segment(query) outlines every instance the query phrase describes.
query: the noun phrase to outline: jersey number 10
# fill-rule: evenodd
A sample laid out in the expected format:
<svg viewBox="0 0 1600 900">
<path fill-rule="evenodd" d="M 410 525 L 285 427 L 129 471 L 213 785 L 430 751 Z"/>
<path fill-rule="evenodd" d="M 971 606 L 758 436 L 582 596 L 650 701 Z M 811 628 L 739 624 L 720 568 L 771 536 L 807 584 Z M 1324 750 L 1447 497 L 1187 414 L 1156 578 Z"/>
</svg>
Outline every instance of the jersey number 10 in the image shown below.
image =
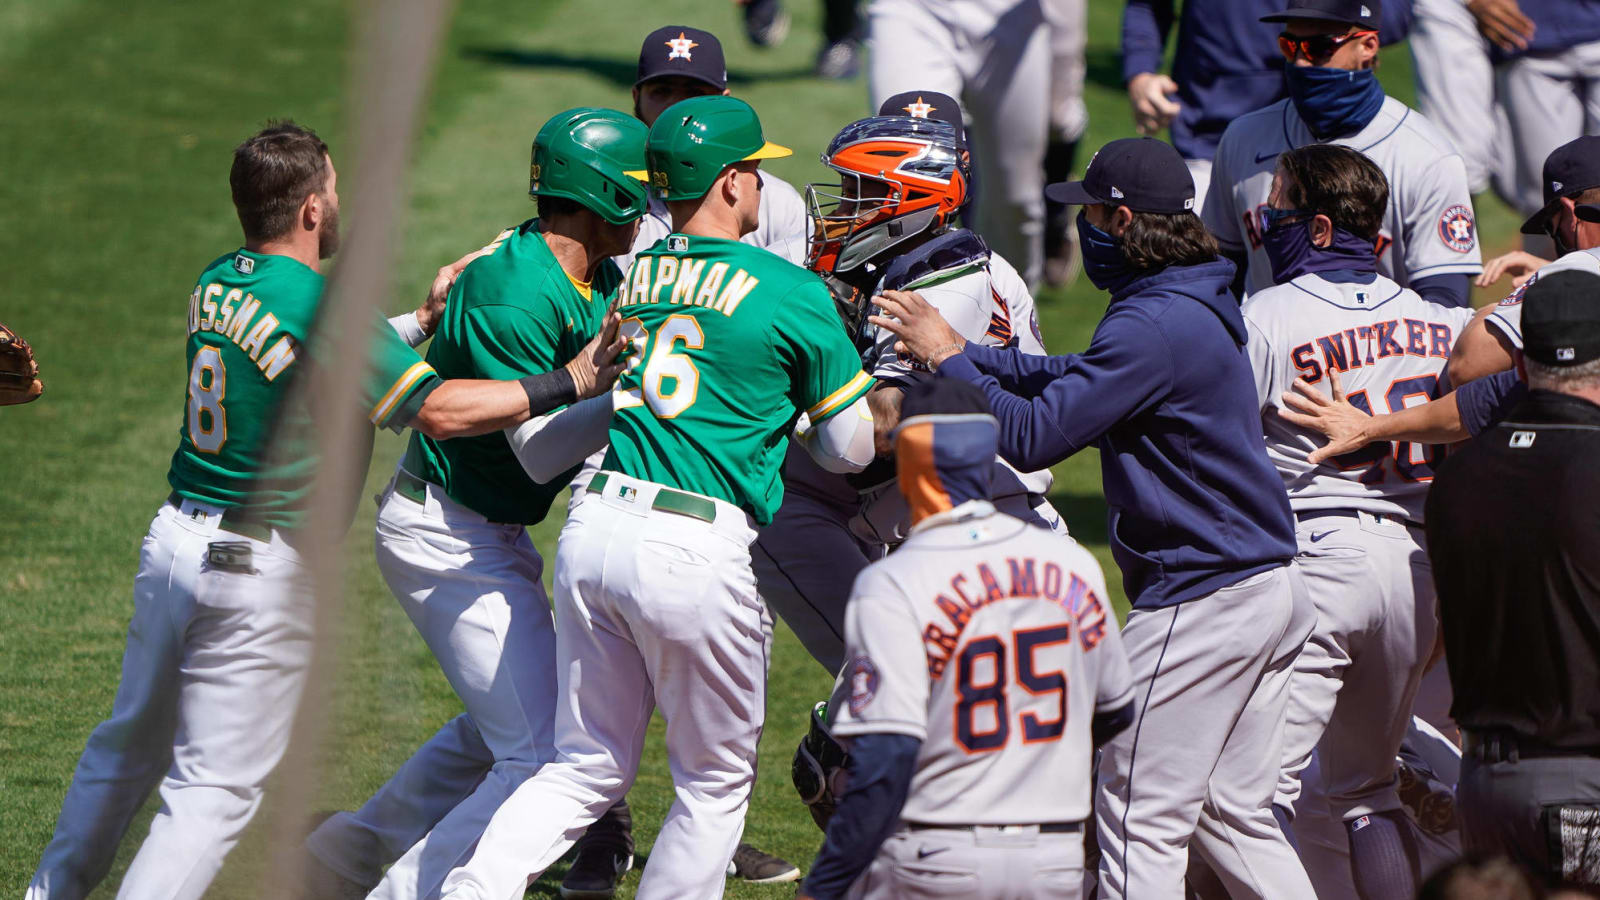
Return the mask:
<svg viewBox="0 0 1600 900">
<path fill-rule="evenodd" d="M 954 715 L 954 734 L 956 742 L 970 754 L 1002 749 L 1009 742 L 1012 726 L 1008 701 L 1010 682 L 1007 661 L 1008 644 L 1001 637 L 992 635 L 972 638 L 957 658 L 956 700 Z M 1064 670 L 1037 672 L 1035 656 L 1038 648 L 1070 642 L 1070 626 L 1062 624 L 1014 631 L 1010 643 L 1015 659 L 1015 682 L 1031 695 L 1049 697 L 1056 716 L 1045 720 L 1033 712 L 1022 713 L 1018 718 L 1024 744 L 1058 740 L 1064 732 L 1067 719 L 1067 679 Z M 993 728 L 980 730 L 975 716 L 980 709 L 992 709 Z M 977 681 L 979 669 L 992 676 L 981 683 Z M 991 665 L 979 665 L 986 659 L 993 660 Z"/>
<path fill-rule="evenodd" d="M 1443 446 L 1421 445 L 1405 442 L 1377 442 L 1356 451 L 1335 457 L 1331 460 L 1344 470 L 1363 469 L 1358 480 L 1364 484 L 1378 484 L 1386 480 L 1388 468 L 1391 464 L 1397 475 L 1406 481 L 1419 482 L 1432 481 L 1435 467 L 1441 462 L 1446 450 Z M 1420 396 L 1424 402 L 1433 396 L 1438 380 L 1437 376 L 1431 374 L 1399 379 L 1393 381 L 1383 398 L 1387 408 L 1384 412 L 1394 413 L 1405 409 L 1410 398 Z M 1370 416 L 1376 413 L 1365 389 L 1346 395 L 1346 401 Z"/>
</svg>

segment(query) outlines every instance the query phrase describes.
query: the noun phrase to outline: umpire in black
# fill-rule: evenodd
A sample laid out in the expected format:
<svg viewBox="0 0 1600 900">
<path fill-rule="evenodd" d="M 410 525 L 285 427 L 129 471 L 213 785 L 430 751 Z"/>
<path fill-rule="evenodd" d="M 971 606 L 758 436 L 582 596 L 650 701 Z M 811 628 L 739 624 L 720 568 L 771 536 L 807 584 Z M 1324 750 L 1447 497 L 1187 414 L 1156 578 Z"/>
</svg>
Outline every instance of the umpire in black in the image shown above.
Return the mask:
<svg viewBox="0 0 1600 900">
<path fill-rule="evenodd" d="M 1504 420 L 1443 462 L 1427 499 L 1427 531 L 1454 700 L 1452 713 L 1463 730 L 1463 760 L 1457 795 L 1465 850 L 1504 853 L 1554 882 L 1600 884 L 1600 275 L 1565 270 L 1539 279 L 1526 290 L 1523 313 L 1524 349 L 1520 365 L 1529 384 L 1529 395 Z"/>
</svg>

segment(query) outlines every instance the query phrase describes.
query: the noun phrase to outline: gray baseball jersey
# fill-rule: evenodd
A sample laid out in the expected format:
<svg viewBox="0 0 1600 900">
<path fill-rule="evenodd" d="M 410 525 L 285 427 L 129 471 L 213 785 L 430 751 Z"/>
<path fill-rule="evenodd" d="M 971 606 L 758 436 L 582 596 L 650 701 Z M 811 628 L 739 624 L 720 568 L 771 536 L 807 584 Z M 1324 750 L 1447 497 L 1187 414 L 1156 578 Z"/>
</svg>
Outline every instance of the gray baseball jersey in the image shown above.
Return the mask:
<svg viewBox="0 0 1600 900">
<path fill-rule="evenodd" d="M 1372 159 L 1388 178 L 1391 194 L 1378 241 L 1378 272 L 1403 286 L 1434 275 L 1479 273 L 1482 268 L 1464 162 L 1446 137 L 1422 115 L 1389 96 L 1372 122 L 1355 134 L 1332 142 L 1357 150 Z M 1264 290 L 1273 284 L 1272 269 L 1259 236 L 1279 153 L 1317 142 L 1288 99 L 1240 117 L 1225 132 L 1215 157 L 1202 217 L 1226 250 L 1248 253 L 1247 293 Z"/>
<path fill-rule="evenodd" d="M 766 170 L 757 170 L 761 180 L 761 191 L 758 228 L 742 237 L 742 242 L 767 249 L 796 265 L 804 265 L 808 239 L 811 229 L 805 202 L 794 187 Z M 629 252 L 612 258 L 623 272 L 628 272 L 635 255 L 652 246 L 672 231 L 666 204 L 652 195 L 645 215 L 640 218 L 638 232 Z"/>
<path fill-rule="evenodd" d="M 1349 402 L 1371 414 L 1383 414 L 1429 401 L 1457 338 L 1472 316 L 1474 310 L 1437 305 L 1379 275 L 1372 284 L 1330 282 L 1313 273 L 1253 294 L 1243 305 L 1269 456 L 1283 478 L 1296 513 L 1320 509 L 1352 509 L 1421 521 L 1426 491 L 1442 449 L 1406 443 L 1380 443 L 1312 467 L 1305 458 L 1325 442 L 1321 436 L 1288 423 L 1275 410 L 1297 376 L 1321 385 L 1329 369 L 1338 371 Z"/>
<path fill-rule="evenodd" d="M 936 825 L 1005 825 L 1083 820 L 1090 813 L 1091 720 L 1095 709 L 1115 709 L 1133 699 L 1132 679 L 1100 568 L 1089 553 L 1070 539 L 999 514 L 985 501 L 973 501 L 925 520 L 894 554 L 867 567 L 856 580 L 846 617 L 848 703 L 837 711 L 832 731 L 842 737 L 872 733 L 899 733 L 922 741 L 903 820 Z"/>
<path fill-rule="evenodd" d="M 1522 349 L 1523 341 L 1520 324 L 1521 305 L 1526 288 L 1543 275 L 1557 271 L 1570 270 L 1582 271 L 1600 275 L 1600 248 L 1571 252 L 1537 270 L 1526 282 L 1497 304 L 1495 310 L 1489 314 L 1485 324 L 1502 334 L 1517 349 Z"/>
</svg>

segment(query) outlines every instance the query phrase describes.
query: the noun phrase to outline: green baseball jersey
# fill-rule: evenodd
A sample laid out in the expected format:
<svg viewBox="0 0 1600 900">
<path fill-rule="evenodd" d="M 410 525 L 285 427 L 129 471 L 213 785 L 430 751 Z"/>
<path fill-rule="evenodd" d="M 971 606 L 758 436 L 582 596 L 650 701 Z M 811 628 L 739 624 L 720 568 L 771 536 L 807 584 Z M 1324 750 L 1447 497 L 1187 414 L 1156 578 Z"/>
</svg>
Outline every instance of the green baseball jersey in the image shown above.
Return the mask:
<svg viewBox="0 0 1600 900">
<path fill-rule="evenodd" d="M 269 526 L 292 528 L 301 523 L 316 463 L 310 408 L 304 400 L 290 402 L 295 381 L 304 373 L 307 341 L 317 317 L 325 280 L 318 272 L 289 257 L 240 250 L 215 259 L 200 276 L 190 296 L 186 356 L 188 376 L 186 409 L 167 480 L 182 497 L 226 507 L 249 510 L 252 518 Z M 371 365 L 363 383 L 363 406 L 374 425 L 401 430 L 439 381 L 433 368 L 421 359 L 381 317 L 374 316 Z"/>
<path fill-rule="evenodd" d="M 724 500 L 744 509 L 761 525 L 770 521 L 783 496 L 780 472 L 786 438 L 802 411 L 816 424 L 851 406 L 872 384 L 840 322 L 828 289 L 816 275 L 763 249 L 730 240 L 672 234 L 637 256 L 619 292 L 624 335 L 633 340 L 640 362 L 621 378 L 605 468 L 650 481 Z"/>
<path fill-rule="evenodd" d="M 429 348 L 427 359 L 442 377 L 508 380 L 555 370 L 569 361 L 598 333 L 622 273 L 607 259 L 596 273 L 586 298 L 549 250 L 533 219 L 497 237 L 490 253 L 471 262 L 458 278 L 448 298 L 444 316 Z M 532 524 L 543 520 L 553 499 L 578 471 L 576 467 L 548 484 L 536 484 L 527 476 L 502 432 L 439 442 L 414 431 L 403 462 L 406 471 L 442 487 L 450 498 L 494 522 Z"/>
</svg>

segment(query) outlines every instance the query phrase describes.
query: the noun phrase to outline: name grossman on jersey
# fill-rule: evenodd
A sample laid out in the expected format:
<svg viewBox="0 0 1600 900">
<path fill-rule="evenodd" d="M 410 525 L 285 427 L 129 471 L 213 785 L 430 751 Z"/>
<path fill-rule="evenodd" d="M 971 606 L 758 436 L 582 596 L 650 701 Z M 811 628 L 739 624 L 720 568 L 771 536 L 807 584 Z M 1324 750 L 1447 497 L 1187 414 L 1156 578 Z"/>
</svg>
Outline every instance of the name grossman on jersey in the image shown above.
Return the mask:
<svg viewBox="0 0 1600 900">
<path fill-rule="evenodd" d="M 297 359 L 294 344 L 290 335 L 283 335 L 263 352 L 266 343 L 280 324 L 277 316 L 268 312 L 252 323 L 260 308 L 260 301 L 251 293 L 212 282 L 195 288 L 190 297 L 188 321 L 188 334 L 207 331 L 221 335 L 233 343 L 254 362 L 267 380 L 272 381 Z"/>
</svg>

